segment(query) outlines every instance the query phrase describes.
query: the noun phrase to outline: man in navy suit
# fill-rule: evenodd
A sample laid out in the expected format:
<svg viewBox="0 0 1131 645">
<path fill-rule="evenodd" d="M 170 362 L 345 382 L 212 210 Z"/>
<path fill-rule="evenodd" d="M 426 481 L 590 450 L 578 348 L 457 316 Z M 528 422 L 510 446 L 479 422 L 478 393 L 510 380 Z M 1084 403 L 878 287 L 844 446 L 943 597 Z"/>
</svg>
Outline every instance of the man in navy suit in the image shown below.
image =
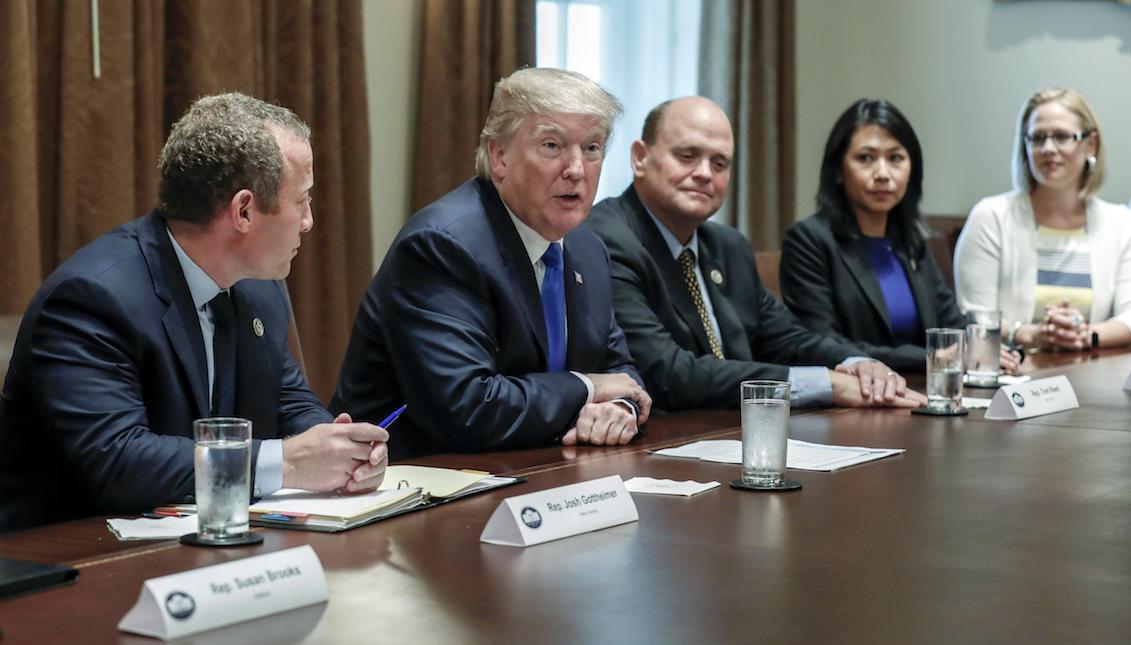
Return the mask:
<svg viewBox="0 0 1131 645">
<path fill-rule="evenodd" d="M 539 67 L 517 71 L 497 84 L 476 157 L 477 176 L 416 214 L 398 235 L 363 299 L 331 409 L 349 409 L 362 419 L 380 419 L 405 402 L 407 411 L 392 432 L 390 447 L 393 460 L 445 451 L 480 451 L 537 446 L 559 440 L 564 444 L 623 444 L 630 440 L 650 412 L 651 399 L 641 386 L 612 311 L 607 252 L 593 233 L 579 227 L 592 205 L 612 123 L 621 110 L 617 100 L 581 74 Z"/>
<path fill-rule="evenodd" d="M 625 331 L 630 351 L 660 409 L 673 410 L 738 406 L 740 381 L 751 379 L 789 380 L 795 406 L 829 405 L 919 407 L 926 398 L 907 388 L 904 379 L 882 363 L 870 359 L 856 346 L 838 342 L 803 328 L 759 281 L 750 242 L 734 228 L 708 221 L 721 205 L 728 187 L 733 153 L 733 136 L 728 118 L 718 105 L 703 97 L 688 97 L 663 103 L 651 111 L 645 121 L 642 138 L 632 143 L 633 184 L 619 197 L 606 199 L 596 206 L 587 224 L 604 240 L 612 258 L 614 299 L 617 320 Z"/>
<path fill-rule="evenodd" d="M 334 420 L 311 392 L 287 348 L 288 305 L 278 281 L 287 275 L 303 234 L 313 226 L 309 195 L 314 179 L 308 127 L 290 111 L 237 93 L 199 99 L 174 127 L 160 157 L 159 204 L 156 211 L 104 235 L 68 259 L 45 282 L 26 309 L 0 402 L 0 531 L 92 514 L 138 513 L 165 503 L 185 501 L 194 491 L 192 420 L 210 416 L 238 416 L 253 420 L 253 489 L 265 495 L 283 486 L 320 490 L 364 491 L 378 486 L 387 462 L 386 431 L 367 423 L 353 423 L 346 413 Z"/>
</svg>

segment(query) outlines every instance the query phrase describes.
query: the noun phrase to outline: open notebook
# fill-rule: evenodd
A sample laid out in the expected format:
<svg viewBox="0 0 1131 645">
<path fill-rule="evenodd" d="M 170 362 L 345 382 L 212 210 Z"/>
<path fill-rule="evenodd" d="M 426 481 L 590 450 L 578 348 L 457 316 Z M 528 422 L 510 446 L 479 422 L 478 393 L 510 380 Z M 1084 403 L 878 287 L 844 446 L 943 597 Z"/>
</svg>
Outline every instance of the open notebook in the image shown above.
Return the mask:
<svg viewBox="0 0 1131 645">
<path fill-rule="evenodd" d="M 394 490 L 408 488 L 420 488 L 428 501 L 435 501 L 455 499 L 515 482 L 515 478 L 493 476 L 486 472 L 469 470 L 459 470 L 411 465 L 393 465 L 388 467 L 380 488 L 382 490 Z"/>
<path fill-rule="evenodd" d="M 423 495 L 419 488 L 397 490 L 380 490 L 358 495 L 320 493 L 296 489 L 283 489 L 249 506 L 250 520 L 253 525 L 272 526 L 334 532 L 349 529 L 393 515 L 422 503 Z"/>
<path fill-rule="evenodd" d="M 255 525 L 332 532 L 341 531 L 400 514 L 429 507 L 492 489 L 521 482 L 523 478 L 493 476 L 489 473 L 407 465 L 389 466 L 379 490 L 360 495 L 320 493 L 295 489 L 283 489 L 252 504 L 249 509 L 251 523 Z"/>
</svg>

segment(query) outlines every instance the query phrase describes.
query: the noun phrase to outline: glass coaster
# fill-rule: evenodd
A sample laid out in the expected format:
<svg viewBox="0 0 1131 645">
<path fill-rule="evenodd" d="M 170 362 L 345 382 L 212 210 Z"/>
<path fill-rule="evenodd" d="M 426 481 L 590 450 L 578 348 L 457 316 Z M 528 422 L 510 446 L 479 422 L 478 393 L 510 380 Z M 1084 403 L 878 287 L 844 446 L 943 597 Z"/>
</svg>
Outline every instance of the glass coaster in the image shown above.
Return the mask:
<svg viewBox="0 0 1131 645">
<path fill-rule="evenodd" d="M 970 412 L 965 408 L 961 407 L 954 411 L 934 409 L 926 407 L 914 408 L 910 411 L 913 414 L 935 416 L 963 416 L 968 414 Z"/>
<path fill-rule="evenodd" d="M 209 547 L 223 547 L 246 546 L 262 543 L 264 539 L 261 533 L 248 531 L 244 536 L 216 539 L 202 539 L 198 533 L 187 534 L 180 537 L 180 542 L 185 545 Z"/>
<path fill-rule="evenodd" d="M 761 485 L 745 484 L 741 478 L 730 481 L 730 486 L 735 489 L 756 491 L 769 492 L 781 492 L 798 490 L 802 488 L 802 483 L 791 480 L 782 480 L 779 484 L 773 485 Z"/>
<path fill-rule="evenodd" d="M 968 375 L 964 375 L 964 383 L 965 387 L 979 389 L 996 389 L 1002 386 L 1001 381 L 996 381 L 992 384 L 976 384 L 971 382 Z"/>
</svg>

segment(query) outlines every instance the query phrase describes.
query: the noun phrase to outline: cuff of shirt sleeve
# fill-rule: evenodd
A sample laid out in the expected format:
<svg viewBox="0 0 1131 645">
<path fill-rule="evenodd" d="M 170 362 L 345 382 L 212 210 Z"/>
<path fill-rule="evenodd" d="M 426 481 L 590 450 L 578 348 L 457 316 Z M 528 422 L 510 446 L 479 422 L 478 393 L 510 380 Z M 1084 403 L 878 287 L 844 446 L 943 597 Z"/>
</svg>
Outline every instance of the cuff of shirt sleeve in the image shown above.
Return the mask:
<svg viewBox="0 0 1131 645">
<path fill-rule="evenodd" d="M 815 366 L 807 366 L 803 367 L 790 367 L 788 379 L 791 387 L 791 407 L 813 407 L 828 406 L 832 404 L 832 387 L 828 369 L 823 367 Z"/>
<path fill-rule="evenodd" d="M 636 425 L 639 425 L 639 409 L 635 402 L 629 399 L 618 398 L 610 401 L 610 402 L 619 404 L 630 410 L 633 414 Z"/>
<path fill-rule="evenodd" d="M 261 441 L 256 464 L 255 489 L 252 496 L 258 498 L 270 495 L 282 488 L 283 480 L 283 467 L 282 440 L 275 439 Z"/>
<path fill-rule="evenodd" d="M 569 372 L 579 378 L 585 385 L 587 392 L 587 396 L 585 404 L 593 403 L 594 399 L 594 394 L 595 390 L 592 381 L 588 377 L 581 373 L 574 371 Z"/>
</svg>

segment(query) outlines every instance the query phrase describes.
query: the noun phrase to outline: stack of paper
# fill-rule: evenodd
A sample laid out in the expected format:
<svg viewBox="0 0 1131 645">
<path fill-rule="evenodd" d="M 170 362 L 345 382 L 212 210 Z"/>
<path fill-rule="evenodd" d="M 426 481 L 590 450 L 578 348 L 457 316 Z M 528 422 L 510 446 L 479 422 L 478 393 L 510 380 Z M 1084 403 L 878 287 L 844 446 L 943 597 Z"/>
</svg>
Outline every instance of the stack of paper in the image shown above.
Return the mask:
<svg viewBox="0 0 1131 645">
<path fill-rule="evenodd" d="M 324 531 L 339 531 L 356 527 L 400 512 L 421 503 L 422 493 L 418 487 L 398 490 L 380 490 L 358 495 L 320 493 L 296 489 L 283 489 L 270 496 L 263 498 L 249 508 L 251 522 L 256 525 Z"/>
<path fill-rule="evenodd" d="M 787 456 L 787 468 L 802 470 L 821 471 L 832 471 L 905 452 L 905 449 L 879 449 L 818 444 L 790 439 L 788 443 Z M 737 440 L 707 440 L 687 444 L 683 446 L 655 451 L 654 454 L 673 457 L 695 458 L 705 461 L 736 464 L 742 464 L 742 453 L 741 442 Z"/>
</svg>

